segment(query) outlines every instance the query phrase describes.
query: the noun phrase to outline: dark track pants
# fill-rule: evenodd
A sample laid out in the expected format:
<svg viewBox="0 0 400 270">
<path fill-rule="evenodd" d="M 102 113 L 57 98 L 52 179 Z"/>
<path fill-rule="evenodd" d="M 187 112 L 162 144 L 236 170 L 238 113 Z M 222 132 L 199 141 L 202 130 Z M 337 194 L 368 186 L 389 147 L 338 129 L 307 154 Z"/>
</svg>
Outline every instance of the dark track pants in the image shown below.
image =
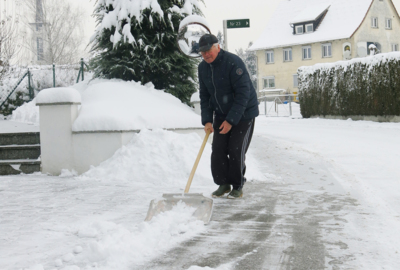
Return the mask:
<svg viewBox="0 0 400 270">
<path fill-rule="evenodd" d="M 229 184 L 233 186 L 234 189 L 241 190 L 246 180 L 244 176 L 246 170 L 245 161 L 245 155 L 248 149 L 253 133 L 255 119 L 243 121 L 241 121 L 226 134 L 219 134 L 219 128 L 223 121 L 216 118 L 213 123 L 214 133 L 212 146 L 211 165 L 211 169 L 214 181 L 217 185 Z"/>
</svg>

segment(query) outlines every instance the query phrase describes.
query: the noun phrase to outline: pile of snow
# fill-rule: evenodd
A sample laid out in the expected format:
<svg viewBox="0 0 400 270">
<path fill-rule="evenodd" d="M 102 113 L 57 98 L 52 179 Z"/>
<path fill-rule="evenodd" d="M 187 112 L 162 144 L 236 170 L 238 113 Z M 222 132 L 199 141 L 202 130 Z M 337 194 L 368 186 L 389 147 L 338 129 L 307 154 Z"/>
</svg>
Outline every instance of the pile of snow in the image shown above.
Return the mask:
<svg viewBox="0 0 400 270">
<path fill-rule="evenodd" d="M 34 125 L 39 125 L 39 109 L 36 105 L 36 99 L 34 99 L 30 102 L 28 102 L 17 108 L 13 111 L 11 116 L 9 120 L 18 122 L 36 124 Z"/>
<path fill-rule="evenodd" d="M 153 184 L 159 187 L 174 187 L 182 189 L 184 187 L 201 145 L 202 141 L 198 134 L 194 133 L 188 134 L 180 134 L 175 132 L 158 129 L 152 131 L 148 130 L 143 130 L 139 133 L 134 135 L 132 139 L 127 145 L 122 147 L 109 159 L 100 164 L 98 167 L 94 167 L 80 177 L 86 178 L 103 179 L 105 175 L 109 181 L 134 181 L 138 188 L 143 188 Z M 203 159 L 200 163 L 196 172 L 194 183 L 196 185 L 205 185 L 210 184 L 211 175 L 209 167 L 209 160 L 206 158 L 211 156 L 211 148 L 208 143 L 203 154 Z"/>
<path fill-rule="evenodd" d="M 100 164 L 98 167 L 94 167 L 80 176 L 83 179 L 104 179 L 105 177 L 110 181 L 126 181 L 130 182 L 134 181 L 139 189 L 148 187 L 153 185 L 163 189 L 172 187 L 172 190 L 183 190 L 196 158 L 202 142 L 202 140 L 197 133 L 185 134 L 181 134 L 160 129 L 152 130 L 143 130 L 139 133 L 135 135 L 129 143 L 121 148 L 109 159 Z M 210 168 L 211 144 L 207 144 L 202 155 L 202 157 L 195 174 L 193 182 L 193 187 L 206 186 L 213 186 Z M 258 170 L 258 161 L 249 154 L 246 161 L 247 167 L 246 176 L 248 180 L 266 181 L 266 177 Z"/>
<path fill-rule="evenodd" d="M 153 84 L 149 83 L 144 86 L 137 82 L 126 82 L 119 80 L 99 80 L 90 84 L 88 88 L 82 93 L 82 104 L 79 115 L 73 125 L 73 131 L 102 131 L 125 130 L 134 130 L 164 128 L 192 128 L 201 127 L 200 116 L 194 113 L 193 109 L 184 104 L 178 99 L 172 95 L 155 89 Z"/>
<path fill-rule="evenodd" d="M 178 99 L 172 95 L 156 89 L 150 82 L 144 86 L 137 82 L 127 82 L 120 80 L 107 80 L 97 79 L 90 82 L 86 81 L 76 84 L 68 88 L 55 88 L 47 89 L 39 94 L 37 98 L 30 102 L 23 105 L 13 112 L 11 120 L 15 121 L 39 124 L 39 109 L 35 103 L 79 102 L 81 99 L 81 105 L 79 114 L 73 126 L 73 131 L 99 131 L 134 130 L 162 128 L 170 129 L 179 128 L 201 128 L 200 116 L 195 113 L 193 109 L 184 104 Z"/>
</svg>

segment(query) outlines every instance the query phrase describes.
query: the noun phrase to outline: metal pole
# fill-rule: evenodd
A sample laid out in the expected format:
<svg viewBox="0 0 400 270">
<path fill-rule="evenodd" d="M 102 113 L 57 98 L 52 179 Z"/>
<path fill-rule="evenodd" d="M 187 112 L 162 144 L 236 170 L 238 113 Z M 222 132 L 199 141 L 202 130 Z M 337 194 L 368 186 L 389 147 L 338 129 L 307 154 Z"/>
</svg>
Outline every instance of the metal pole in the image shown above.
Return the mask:
<svg viewBox="0 0 400 270">
<path fill-rule="evenodd" d="M 81 58 L 81 64 L 82 78 L 82 82 L 84 79 L 84 60 L 85 59 Z"/>
<path fill-rule="evenodd" d="M 80 68 L 76 82 L 77 84 L 79 82 L 80 74 L 81 74 L 81 70 Z"/>
<path fill-rule="evenodd" d="M 277 100 L 275 100 L 276 108 L 277 116 L 279 116 L 279 102 L 278 104 Z M 279 99 L 281 98 L 277 98 L 281 101 L 281 103 L 283 102 Z"/>
<path fill-rule="evenodd" d="M 265 117 L 266 115 L 267 117 L 267 100 L 265 97 L 264 102 Z"/>
<path fill-rule="evenodd" d="M 55 87 L 55 64 L 53 64 L 53 87 Z"/>
<path fill-rule="evenodd" d="M 31 100 L 35 97 L 33 97 L 33 93 L 31 85 L 31 74 L 29 68 L 28 70 L 28 87 L 30 100 Z"/>
<path fill-rule="evenodd" d="M 224 44 L 224 50 L 227 51 L 228 51 L 228 47 L 227 34 L 227 20 L 223 20 L 223 30 L 224 42 L 223 46 Z"/>
<path fill-rule="evenodd" d="M 292 116 L 292 108 L 291 104 L 292 96 L 289 96 L 289 104 L 290 116 Z"/>
</svg>

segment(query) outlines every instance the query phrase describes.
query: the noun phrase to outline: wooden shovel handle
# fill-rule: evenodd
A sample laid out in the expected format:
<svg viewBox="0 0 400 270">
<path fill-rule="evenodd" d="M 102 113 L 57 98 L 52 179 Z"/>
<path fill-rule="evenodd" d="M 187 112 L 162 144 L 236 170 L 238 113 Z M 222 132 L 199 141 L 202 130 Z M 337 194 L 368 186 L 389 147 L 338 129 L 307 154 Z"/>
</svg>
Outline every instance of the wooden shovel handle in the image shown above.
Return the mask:
<svg viewBox="0 0 400 270">
<path fill-rule="evenodd" d="M 188 193 L 194 176 L 196 170 L 202 154 L 208 139 L 210 134 L 210 132 L 208 129 L 207 131 L 203 141 L 202 145 L 197 156 L 197 158 L 195 162 L 189 177 L 184 193 Z"/>
</svg>

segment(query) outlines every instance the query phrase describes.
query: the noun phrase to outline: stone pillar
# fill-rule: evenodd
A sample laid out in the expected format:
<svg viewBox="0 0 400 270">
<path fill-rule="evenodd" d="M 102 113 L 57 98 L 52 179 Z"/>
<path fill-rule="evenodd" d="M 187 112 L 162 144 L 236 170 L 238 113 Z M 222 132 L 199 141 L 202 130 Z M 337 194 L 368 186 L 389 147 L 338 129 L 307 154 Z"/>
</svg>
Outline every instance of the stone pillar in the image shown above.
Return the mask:
<svg viewBox="0 0 400 270">
<path fill-rule="evenodd" d="M 76 90 L 71 88 L 52 88 L 41 91 L 36 98 L 36 105 L 39 106 L 40 124 L 41 157 L 42 169 L 42 173 L 49 173 L 53 175 L 60 175 L 62 169 L 67 169 L 71 170 L 75 167 L 74 160 L 74 150 L 73 143 L 72 126 L 78 115 L 78 107 L 81 103 L 80 93 Z"/>
</svg>

